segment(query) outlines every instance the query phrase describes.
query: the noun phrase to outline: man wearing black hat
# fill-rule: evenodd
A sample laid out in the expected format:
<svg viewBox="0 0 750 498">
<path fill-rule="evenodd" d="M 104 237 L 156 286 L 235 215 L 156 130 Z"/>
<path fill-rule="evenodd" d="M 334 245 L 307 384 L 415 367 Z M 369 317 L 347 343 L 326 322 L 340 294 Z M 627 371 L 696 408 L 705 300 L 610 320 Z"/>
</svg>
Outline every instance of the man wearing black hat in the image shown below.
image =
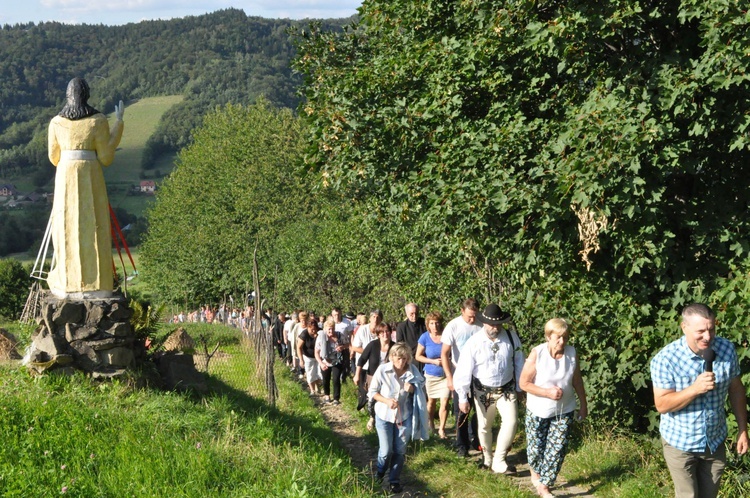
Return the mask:
<svg viewBox="0 0 750 498">
<path fill-rule="evenodd" d="M 459 409 L 464 413 L 470 412 L 469 394 L 473 393 L 478 420 L 479 438 L 483 453 L 484 465 L 494 472 L 506 474 L 516 472 L 515 467 L 506 463 L 506 455 L 511 446 L 517 425 L 517 393 L 520 389 L 518 380 L 524 365 L 525 357 L 521 348 L 521 342 L 513 327 L 509 325 L 511 318 L 509 313 L 505 312 L 496 304 L 490 304 L 476 318 L 483 326 L 482 332 L 473 335 L 465 344 L 453 377 L 453 384 L 459 398 Z M 501 424 L 494 456 L 492 452 L 492 428 L 495 417 L 498 411 L 501 417 Z"/>
</svg>

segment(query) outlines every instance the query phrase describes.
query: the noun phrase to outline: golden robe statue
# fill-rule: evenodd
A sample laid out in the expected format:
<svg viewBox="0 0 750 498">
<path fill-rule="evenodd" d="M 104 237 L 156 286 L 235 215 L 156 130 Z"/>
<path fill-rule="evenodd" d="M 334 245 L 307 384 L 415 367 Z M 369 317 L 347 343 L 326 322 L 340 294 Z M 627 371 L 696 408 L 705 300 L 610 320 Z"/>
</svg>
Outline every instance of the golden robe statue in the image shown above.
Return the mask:
<svg viewBox="0 0 750 498">
<path fill-rule="evenodd" d="M 48 143 L 49 160 L 57 167 L 52 211 L 51 238 L 54 249 L 53 265 L 47 279 L 50 290 L 59 297 L 106 297 L 113 292 L 113 267 L 109 204 L 102 168 L 111 164 L 122 135 L 124 126 L 122 119 L 124 111 L 122 103 L 115 108 L 116 120 L 110 131 L 107 118 L 87 104 L 89 89 L 84 79 L 76 78 L 69 83 L 67 94 L 68 102 L 59 115 L 53 118 L 49 126 Z"/>
</svg>

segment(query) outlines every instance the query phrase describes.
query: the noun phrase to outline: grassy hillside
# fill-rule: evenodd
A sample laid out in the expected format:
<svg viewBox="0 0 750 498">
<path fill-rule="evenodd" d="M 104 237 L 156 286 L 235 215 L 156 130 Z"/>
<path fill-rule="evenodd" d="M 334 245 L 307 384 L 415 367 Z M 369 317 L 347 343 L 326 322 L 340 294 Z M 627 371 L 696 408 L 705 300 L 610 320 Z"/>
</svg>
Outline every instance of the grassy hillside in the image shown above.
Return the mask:
<svg viewBox="0 0 750 498">
<path fill-rule="evenodd" d="M 177 394 L 150 389 L 131 390 L 127 382 L 97 383 L 78 375 L 71 377 L 48 375 L 36 380 L 20 368 L 0 364 L 0 434 L 4 442 L 0 450 L 0 496 L 68 496 L 191 497 L 322 496 L 364 498 L 373 495 L 373 479 L 352 464 L 310 400 L 281 364 L 278 369 L 281 395 L 276 409 L 265 404 L 262 399 L 232 386 L 232 380 L 240 377 L 212 375 L 207 379 L 212 392 L 202 397 Z M 238 345 L 226 345 L 227 372 L 244 372 L 243 387 L 247 387 L 249 363 Z"/>
<path fill-rule="evenodd" d="M 153 200 L 153 196 L 128 196 L 127 194 L 134 185 L 139 185 L 142 178 L 141 160 L 146 142 L 156 129 L 162 115 L 175 105 L 182 101 L 183 97 L 179 95 L 145 98 L 126 106 L 125 115 L 125 129 L 121 143 L 112 165 L 105 169 L 105 178 L 107 183 L 110 202 L 113 207 L 121 207 L 133 214 L 141 216 L 147 205 Z M 153 179 L 154 172 L 158 171 L 164 175 L 169 173 L 173 165 L 174 155 L 162 159 L 155 170 L 148 172 L 149 179 Z"/>
</svg>

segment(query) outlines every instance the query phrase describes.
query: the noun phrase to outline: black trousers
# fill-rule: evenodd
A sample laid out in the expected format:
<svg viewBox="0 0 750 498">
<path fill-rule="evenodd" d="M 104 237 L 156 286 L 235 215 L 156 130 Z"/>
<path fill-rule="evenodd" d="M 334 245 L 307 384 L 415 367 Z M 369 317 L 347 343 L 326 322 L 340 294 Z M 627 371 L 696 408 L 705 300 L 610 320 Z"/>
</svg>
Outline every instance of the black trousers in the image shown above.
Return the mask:
<svg viewBox="0 0 750 498">
<path fill-rule="evenodd" d="M 467 450 L 471 448 L 478 449 L 479 446 L 477 417 L 475 411 L 470 411 L 470 415 L 460 411 L 458 394 L 453 390 L 453 396 L 454 414 L 456 418 L 457 433 L 456 440 L 456 447 L 459 449 L 465 449 Z M 469 392 L 468 399 L 471 408 L 474 406 L 473 394 Z"/>
<path fill-rule="evenodd" d="M 324 394 L 328 396 L 330 395 L 331 380 L 333 380 L 333 400 L 340 400 L 341 384 L 342 378 L 344 374 L 344 364 L 338 364 L 323 370 L 321 369 L 323 380 L 323 384 Z"/>
</svg>

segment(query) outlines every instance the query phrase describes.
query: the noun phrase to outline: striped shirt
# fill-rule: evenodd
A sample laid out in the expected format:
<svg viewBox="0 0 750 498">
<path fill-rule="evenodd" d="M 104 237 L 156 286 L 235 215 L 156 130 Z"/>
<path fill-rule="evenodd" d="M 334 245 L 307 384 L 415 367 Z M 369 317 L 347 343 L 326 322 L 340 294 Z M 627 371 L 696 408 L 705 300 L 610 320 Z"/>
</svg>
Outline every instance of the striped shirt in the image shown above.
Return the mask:
<svg viewBox="0 0 750 498">
<path fill-rule="evenodd" d="M 704 452 L 707 446 L 713 454 L 727 437 L 727 431 L 725 403 L 731 380 L 740 375 L 738 360 L 733 343 L 717 336 L 711 344 L 716 354 L 712 369 L 715 375 L 715 389 L 700 395 L 689 404 L 680 410 L 661 414 L 660 423 L 660 433 L 667 443 L 681 451 L 690 452 Z M 664 347 L 651 361 L 651 375 L 654 387 L 668 390 L 681 391 L 693 384 L 698 376 L 705 371 L 705 361 L 688 347 L 686 337 L 684 336 Z"/>
</svg>

